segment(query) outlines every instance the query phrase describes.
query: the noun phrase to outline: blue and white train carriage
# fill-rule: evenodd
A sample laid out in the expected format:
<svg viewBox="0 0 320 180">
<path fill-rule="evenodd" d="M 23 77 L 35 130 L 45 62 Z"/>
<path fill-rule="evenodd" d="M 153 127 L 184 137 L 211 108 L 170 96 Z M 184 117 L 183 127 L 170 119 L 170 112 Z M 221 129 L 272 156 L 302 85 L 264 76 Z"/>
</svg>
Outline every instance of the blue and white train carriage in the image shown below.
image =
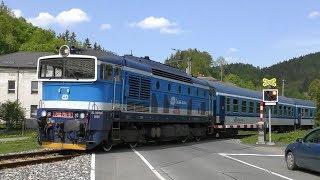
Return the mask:
<svg viewBox="0 0 320 180">
<path fill-rule="evenodd" d="M 237 87 L 232 85 L 225 84 L 220 82 L 209 82 L 216 90 L 216 107 L 218 107 L 216 110 L 216 128 L 228 127 L 235 128 L 256 128 L 257 119 L 259 119 L 260 115 L 260 103 L 262 100 L 262 93 L 260 92 Z M 281 130 L 296 127 L 312 128 L 314 124 L 315 104 L 310 101 L 288 98 L 279 96 L 279 101 L 277 105 L 271 107 L 271 111 L 272 123 L 273 129 Z M 267 107 L 264 107 L 264 119 L 268 118 Z"/>
<path fill-rule="evenodd" d="M 208 86 L 206 82 L 189 76 L 185 73 L 176 69 L 151 60 L 147 57 L 141 58 L 130 56 L 117 56 L 110 53 L 93 51 L 91 50 L 70 52 L 69 47 L 63 46 L 59 55 L 41 57 L 38 62 L 38 78 L 42 83 L 43 93 L 38 114 L 39 130 L 40 134 L 39 141 L 43 147 L 54 148 L 77 149 L 83 150 L 102 145 L 105 150 L 110 150 L 113 144 L 122 143 L 129 143 L 134 146 L 137 142 L 145 142 L 149 140 L 166 140 L 177 139 L 184 141 L 188 138 L 198 139 L 206 134 L 207 129 L 213 116 L 213 107 L 215 95 L 214 89 Z"/>
</svg>

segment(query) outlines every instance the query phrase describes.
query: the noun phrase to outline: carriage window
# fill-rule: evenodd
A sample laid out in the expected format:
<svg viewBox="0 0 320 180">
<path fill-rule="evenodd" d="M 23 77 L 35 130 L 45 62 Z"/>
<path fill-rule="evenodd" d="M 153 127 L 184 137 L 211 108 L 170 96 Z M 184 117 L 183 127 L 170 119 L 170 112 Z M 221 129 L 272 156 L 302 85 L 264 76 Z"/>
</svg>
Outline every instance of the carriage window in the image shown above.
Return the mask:
<svg viewBox="0 0 320 180">
<path fill-rule="evenodd" d="M 191 91 L 190 88 L 190 87 L 188 87 L 187 92 L 189 96 Z"/>
<path fill-rule="evenodd" d="M 238 99 L 233 99 L 233 112 L 238 112 L 239 111 L 238 108 L 239 110 L 238 103 Z"/>
<path fill-rule="evenodd" d="M 278 106 L 276 104 L 273 109 L 273 114 L 277 116 L 278 114 Z"/>
<path fill-rule="evenodd" d="M 246 100 L 242 100 L 241 107 L 242 107 L 241 110 L 243 113 L 246 113 L 247 109 L 247 101 Z"/>
<path fill-rule="evenodd" d="M 310 109 L 310 117 L 313 118 L 314 114 L 313 115 L 314 111 L 313 109 Z"/>
<path fill-rule="evenodd" d="M 171 83 L 168 83 L 168 90 L 170 93 L 171 89 Z"/>
<path fill-rule="evenodd" d="M 291 109 L 292 111 L 291 107 L 288 107 L 288 116 L 291 117 L 292 115 Z"/>
<path fill-rule="evenodd" d="M 114 75 L 116 82 L 120 82 L 121 80 L 121 67 L 117 67 L 117 65 L 114 69 Z"/>
<path fill-rule="evenodd" d="M 253 113 L 254 111 L 254 103 L 255 102 L 251 101 L 249 103 L 249 113 Z"/>
<path fill-rule="evenodd" d="M 287 106 L 283 106 L 283 111 L 284 111 L 283 115 L 286 116 L 288 115 L 287 108 Z"/>
<path fill-rule="evenodd" d="M 199 93 L 199 88 L 197 88 L 196 94 L 198 97 Z"/>
<path fill-rule="evenodd" d="M 282 116 L 283 115 L 282 106 L 280 104 L 279 109 L 279 115 Z"/>
<path fill-rule="evenodd" d="M 305 117 L 308 117 L 309 115 L 309 109 L 307 107 L 305 110 Z"/>
<path fill-rule="evenodd" d="M 107 80 L 111 80 L 112 78 L 112 66 L 107 64 L 105 65 L 104 74 L 104 79 Z"/>
<path fill-rule="evenodd" d="M 254 103 L 256 104 L 256 113 L 259 114 L 260 114 L 260 106 L 259 102 Z"/>
<path fill-rule="evenodd" d="M 179 84 L 178 89 L 178 93 L 181 94 L 181 86 Z"/>
<path fill-rule="evenodd" d="M 230 112 L 231 111 L 230 104 L 231 106 L 230 102 L 231 104 L 230 97 L 227 97 L 226 100 L 226 108 L 227 112 Z"/>
</svg>

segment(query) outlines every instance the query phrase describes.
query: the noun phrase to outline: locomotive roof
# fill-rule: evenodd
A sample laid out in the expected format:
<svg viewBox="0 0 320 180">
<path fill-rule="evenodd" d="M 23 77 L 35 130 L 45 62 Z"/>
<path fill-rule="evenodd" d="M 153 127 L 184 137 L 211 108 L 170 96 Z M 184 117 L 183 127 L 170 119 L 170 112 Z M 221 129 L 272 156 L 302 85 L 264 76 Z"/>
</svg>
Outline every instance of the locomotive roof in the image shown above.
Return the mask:
<svg viewBox="0 0 320 180">
<path fill-rule="evenodd" d="M 222 83 L 219 81 L 211 82 L 213 81 L 207 81 L 210 85 L 214 87 L 218 93 L 222 93 L 229 94 L 233 95 L 246 97 L 258 99 L 262 99 L 262 92 L 258 91 L 251 90 L 243 88 L 238 87 L 230 84 Z M 305 100 L 290 98 L 282 96 L 279 96 L 279 99 L 278 99 L 280 103 L 292 104 L 304 106 L 315 106 L 314 102 Z"/>
</svg>

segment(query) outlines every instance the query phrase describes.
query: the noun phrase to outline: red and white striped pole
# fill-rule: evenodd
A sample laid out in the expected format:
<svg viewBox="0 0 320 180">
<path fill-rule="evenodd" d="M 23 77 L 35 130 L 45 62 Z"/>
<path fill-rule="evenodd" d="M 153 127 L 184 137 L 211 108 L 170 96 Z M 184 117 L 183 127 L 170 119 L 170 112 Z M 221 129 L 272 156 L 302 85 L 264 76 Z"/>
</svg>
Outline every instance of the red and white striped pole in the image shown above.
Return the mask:
<svg viewBox="0 0 320 180">
<path fill-rule="evenodd" d="M 261 101 L 260 104 L 260 116 L 258 124 L 258 140 L 257 144 L 265 144 L 265 140 L 264 125 L 263 119 L 264 111 L 264 102 Z"/>
</svg>

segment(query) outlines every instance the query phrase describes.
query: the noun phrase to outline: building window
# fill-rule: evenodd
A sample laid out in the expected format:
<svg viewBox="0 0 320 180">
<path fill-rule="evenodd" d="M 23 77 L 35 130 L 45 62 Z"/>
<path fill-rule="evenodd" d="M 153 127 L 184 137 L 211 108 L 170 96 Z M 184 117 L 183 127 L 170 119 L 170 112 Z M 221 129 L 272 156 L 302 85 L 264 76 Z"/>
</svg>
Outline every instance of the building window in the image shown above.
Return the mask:
<svg viewBox="0 0 320 180">
<path fill-rule="evenodd" d="M 246 113 L 247 109 L 247 101 L 246 100 L 242 100 L 241 107 L 242 107 L 241 110 L 243 113 Z"/>
<path fill-rule="evenodd" d="M 251 101 L 249 103 L 249 113 L 253 113 L 254 111 L 254 103 L 255 102 Z"/>
<path fill-rule="evenodd" d="M 36 81 L 31 81 L 31 94 L 37 94 L 38 92 L 38 82 Z"/>
<path fill-rule="evenodd" d="M 8 93 L 15 93 L 15 81 L 13 80 L 9 80 L 8 83 Z"/>
<path fill-rule="evenodd" d="M 30 117 L 32 118 L 36 118 L 37 114 L 37 105 L 31 105 L 30 108 Z"/>
<path fill-rule="evenodd" d="M 233 112 L 236 113 L 240 110 L 238 110 L 239 108 L 238 103 L 238 99 L 233 99 Z"/>
</svg>

